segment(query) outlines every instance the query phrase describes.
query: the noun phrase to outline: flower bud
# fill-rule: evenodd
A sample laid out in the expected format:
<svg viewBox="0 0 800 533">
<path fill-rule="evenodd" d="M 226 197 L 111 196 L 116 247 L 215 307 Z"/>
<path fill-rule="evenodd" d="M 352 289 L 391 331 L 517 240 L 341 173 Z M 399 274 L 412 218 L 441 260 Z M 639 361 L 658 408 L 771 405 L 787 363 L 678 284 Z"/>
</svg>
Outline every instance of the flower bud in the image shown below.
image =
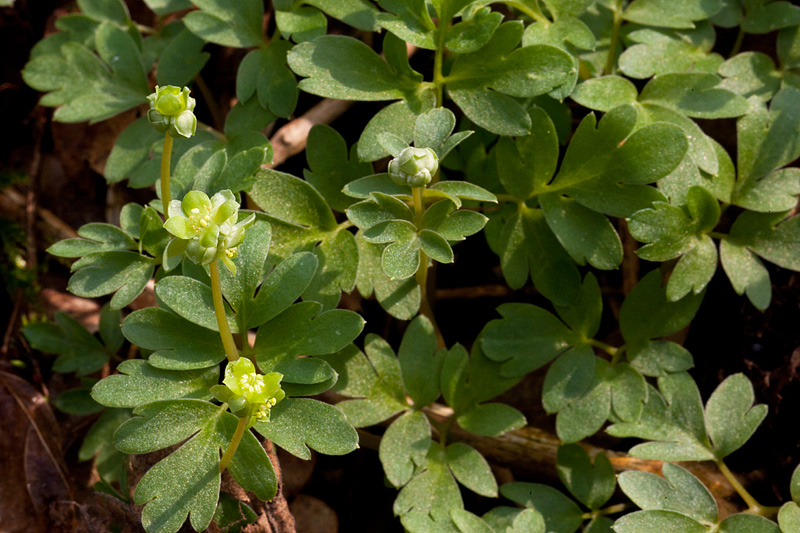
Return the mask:
<svg viewBox="0 0 800 533">
<path fill-rule="evenodd" d="M 243 357 L 227 364 L 223 384 L 212 387 L 211 391 L 218 400 L 228 403 L 231 412 L 241 418 L 250 417 L 248 427 L 258 421 L 269 421 L 270 409 L 286 397 L 280 385 L 283 375 L 277 372 L 271 372 L 264 375 L 257 373 L 254 364 L 248 359 Z"/>
<path fill-rule="evenodd" d="M 435 152 L 429 148 L 419 148 L 409 147 L 405 149 L 389 163 L 388 172 L 393 181 L 399 185 L 407 185 L 411 187 L 422 187 L 428 184 L 438 169 L 438 158 Z"/>
<path fill-rule="evenodd" d="M 196 118 L 193 113 L 196 103 L 194 99 L 189 96 L 189 90 L 186 86 L 182 89 L 174 86 L 166 86 L 162 87 L 156 86 L 155 91 L 147 97 L 150 103 L 150 109 L 147 114 L 148 120 L 155 129 L 160 132 L 168 131 L 171 137 L 191 137 L 196 132 Z"/>
</svg>

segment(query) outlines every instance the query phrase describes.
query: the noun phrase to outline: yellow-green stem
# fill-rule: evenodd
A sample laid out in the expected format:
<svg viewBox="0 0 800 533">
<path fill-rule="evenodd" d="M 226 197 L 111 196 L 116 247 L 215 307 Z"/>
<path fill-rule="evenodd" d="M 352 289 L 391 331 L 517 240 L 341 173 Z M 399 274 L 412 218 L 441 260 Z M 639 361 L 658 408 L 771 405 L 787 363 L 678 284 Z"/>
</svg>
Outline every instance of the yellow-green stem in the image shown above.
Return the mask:
<svg viewBox="0 0 800 533">
<path fill-rule="evenodd" d="M 170 172 L 171 156 L 173 143 L 173 139 L 168 132 L 166 132 L 162 152 L 160 169 L 161 195 L 163 210 L 165 218 L 168 218 L 168 207 L 171 200 L 170 189 Z"/>
<path fill-rule="evenodd" d="M 590 520 L 600 516 L 615 514 L 623 512 L 631 507 L 630 504 L 624 503 L 620 503 L 588 513 L 584 513 L 581 517 L 585 520 Z"/>
<path fill-rule="evenodd" d="M 595 347 L 604 351 L 613 357 L 616 357 L 621 350 L 620 348 L 614 347 L 603 342 L 595 339 L 586 339 L 585 342 L 589 345 Z"/>
<path fill-rule="evenodd" d="M 210 265 L 210 273 L 213 303 L 220 335 L 228 360 L 232 362 L 239 358 L 239 353 L 230 330 L 225 310 L 222 294 L 218 262 L 216 259 Z"/>
<path fill-rule="evenodd" d="M 221 459 L 219 469 L 220 473 L 224 472 L 231 460 L 245 432 L 249 416 L 239 419 L 237 426 L 231 441 Z"/>
<path fill-rule="evenodd" d="M 764 506 L 757 501 L 745 488 L 738 480 L 733 473 L 727 466 L 722 459 L 713 460 L 717 467 L 748 506 L 747 512 L 770 518 L 778 513 L 778 507 L 774 507 Z"/>
<path fill-rule="evenodd" d="M 616 57 L 616 51 L 619 41 L 619 33 L 622 22 L 623 8 L 623 0 L 616 0 L 614 8 L 613 23 L 607 60 L 604 71 L 605 75 L 612 75 L 615 73 Z"/>
</svg>

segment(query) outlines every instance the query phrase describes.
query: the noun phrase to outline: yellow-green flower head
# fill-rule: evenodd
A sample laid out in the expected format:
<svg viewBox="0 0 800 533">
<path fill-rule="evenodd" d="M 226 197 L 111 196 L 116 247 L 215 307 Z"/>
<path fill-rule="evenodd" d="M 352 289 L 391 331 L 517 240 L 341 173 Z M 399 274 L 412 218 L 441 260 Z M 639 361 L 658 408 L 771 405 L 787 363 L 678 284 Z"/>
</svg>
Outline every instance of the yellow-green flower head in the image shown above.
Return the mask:
<svg viewBox="0 0 800 533">
<path fill-rule="evenodd" d="M 407 185 L 411 187 L 422 187 L 428 184 L 438 169 L 438 157 L 432 149 L 428 148 L 423 148 L 407 147 L 396 157 L 389 163 L 388 172 L 393 181 L 399 185 Z"/>
<path fill-rule="evenodd" d="M 258 374 L 252 362 L 246 358 L 240 358 L 227 364 L 223 381 L 223 387 L 218 386 L 212 391 L 219 400 L 227 402 L 233 413 L 240 417 L 251 416 L 250 424 L 260 421 L 269 421 L 270 409 L 284 398 L 285 394 L 280 385 L 283 375 L 274 371 L 264 375 Z"/>
<path fill-rule="evenodd" d="M 181 88 L 174 86 L 166 86 L 162 87 L 156 86 L 155 91 L 147 97 L 150 103 L 150 108 L 147 115 L 151 125 L 159 132 L 169 132 L 170 136 L 175 138 L 180 137 L 189 138 L 195 134 L 197 121 L 193 113 L 196 104 L 195 99 L 189 96 L 190 91 L 187 87 Z"/>
<path fill-rule="evenodd" d="M 210 198 L 201 191 L 194 190 L 187 193 L 182 201 L 172 200 L 168 207 L 168 218 L 163 227 L 178 239 L 169 246 L 169 255 L 177 255 L 184 252 L 196 264 L 206 265 L 217 259 L 221 260 L 232 273 L 236 273 L 236 265 L 230 260 L 237 256 L 239 244 L 243 241 L 246 229 L 255 222 L 255 214 L 251 214 L 243 220 L 239 221 L 239 204 L 230 190 L 220 191 Z"/>
</svg>

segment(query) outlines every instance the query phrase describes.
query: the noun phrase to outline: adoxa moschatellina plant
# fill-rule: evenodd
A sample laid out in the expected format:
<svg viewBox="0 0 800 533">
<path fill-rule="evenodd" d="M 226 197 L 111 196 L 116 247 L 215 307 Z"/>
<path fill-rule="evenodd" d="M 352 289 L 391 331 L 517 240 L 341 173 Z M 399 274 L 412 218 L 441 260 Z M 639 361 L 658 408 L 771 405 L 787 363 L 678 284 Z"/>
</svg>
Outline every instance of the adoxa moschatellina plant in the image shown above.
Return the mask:
<svg viewBox="0 0 800 533">
<path fill-rule="evenodd" d="M 197 9 L 142 36 L 121 3 L 80 0 L 84 15 L 60 20 L 60 31 L 37 46 L 23 74 L 29 84 L 43 91 L 57 121 L 97 121 L 149 102 L 150 112 L 122 132 L 106 164 L 105 179 L 139 188 L 160 184 L 161 202 L 124 206 L 120 227 L 90 223 L 77 238 L 53 245 L 53 254 L 77 258 L 69 289 L 84 297 L 112 295 L 107 316 L 128 305 L 154 276 L 159 307 L 132 312 L 120 330 L 148 358 L 126 361 L 92 388 L 93 398 L 110 408 L 96 424 L 97 432 L 114 433 L 115 453 L 145 453 L 187 441 L 144 476 L 134 492 L 147 531 L 176 532 L 188 515 L 195 530 L 224 519 L 218 500 L 220 455 L 236 449 L 226 468 L 242 486 L 267 499 L 275 493 L 274 475 L 253 431 L 305 459 L 310 450 L 343 454 L 356 447 L 354 428 L 385 423 L 378 451 L 387 479 L 398 491 L 393 510 L 409 532 L 486 533 L 710 531 L 768 533 L 800 531 L 800 469 L 791 479 L 791 500 L 778 510 L 756 500 L 724 463 L 752 435 L 767 413 L 744 375 L 728 376 L 704 403 L 691 375 L 695 357 L 672 338 L 692 321 L 719 266 L 736 292 L 764 311 L 773 297 L 767 262 L 800 272 L 800 217 L 790 216 L 800 193 L 800 171 L 789 165 L 800 156 L 800 9 L 784 1 L 656 0 L 426 1 L 275 1 L 268 4 L 276 32 L 265 36 L 263 1 L 193 2 Z M 544 306 L 515 302 L 502 304 L 467 347 L 448 343 L 436 324 L 428 274 L 436 263 L 458 262 L 453 245 L 482 231 L 506 283 L 513 291 L 533 284 Z M 539 369 L 545 372 L 541 405 L 553 417 L 561 446 L 555 468 L 570 497 L 548 484 L 519 482 L 499 486 L 483 454 L 455 438 L 454 428 L 493 438 L 526 424 L 520 412 L 493 399 Z M 291 119 L 301 90 L 324 98 L 388 102 L 369 121 L 352 149 L 334 129 L 318 124 L 307 139 L 305 179 L 262 167 L 272 153 L 262 131 L 277 118 Z M 678 465 L 665 464 L 662 477 L 636 472 L 619 475 L 619 487 L 640 510 L 613 500 L 618 480 L 604 454 L 591 459 L 577 443 L 603 429 L 613 436 L 643 440 L 628 452 L 643 459 L 711 462 L 724 474 L 748 508 L 724 519 L 703 483 Z M 247 49 L 237 71 L 234 106 L 214 129 L 195 123 L 188 91 L 164 84 L 201 84 L 208 44 Z M 56 333 L 94 348 L 79 357 L 63 348 L 56 367 L 84 375 L 100 370 L 117 344 L 107 330 L 100 342 L 61 315 L 57 322 L 26 330 L 33 345 L 52 350 Z M 357 290 L 407 325 L 397 347 L 375 334 L 366 335 L 362 350 L 352 343 L 364 325 L 359 315 L 336 309 L 341 293 Z M 625 255 L 620 227 L 642 244 L 635 256 L 664 266 L 640 277 L 627 272 L 633 288 L 623 297 L 602 289 L 593 271 L 619 269 Z M 695 120 L 735 119 L 736 158 L 702 129 Z M 521 507 L 500 506 L 480 516 L 465 509 L 461 486 L 488 498 L 500 494 Z M 739 49 L 757 34 L 775 36 L 775 57 Z M 330 17 L 378 39 L 325 34 Z M 616 298 L 618 329 L 601 331 L 604 306 Z M 347 399 L 334 407 L 306 398 L 332 388 Z M 189 4 L 145 1 L 162 17 Z M 235 215 L 243 191 L 263 212 Z M 733 46 L 715 44 L 719 28 L 738 28 Z M 150 60 L 157 61 L 158 91 L 149 97 Z M 446 402 L 450 415 L 437 418 L 426 406 Z M 408 44 L 433 60 L 409 63 Z M 387 172 L 375 173 L 372 163 L 389 157 Z"/>
</svg>

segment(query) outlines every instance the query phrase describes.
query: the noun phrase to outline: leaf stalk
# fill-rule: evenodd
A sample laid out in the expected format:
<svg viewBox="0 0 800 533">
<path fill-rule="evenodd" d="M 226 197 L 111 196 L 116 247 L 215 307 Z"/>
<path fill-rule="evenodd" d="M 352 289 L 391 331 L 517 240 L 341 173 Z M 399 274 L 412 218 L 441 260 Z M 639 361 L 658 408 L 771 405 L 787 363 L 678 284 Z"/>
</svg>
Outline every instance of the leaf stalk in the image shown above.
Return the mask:
<svg viewBox="0 0 800 533">
<path fill-rule="evenodd" d="M 230 362 L 236 361 L 239 357 L 239 353 L 232 335 L 230 329 L 225 311 L 220 279 L 218 260 L 214 260 L 210 265 L 210 273 L 213 303 L 219 331 L 220 335 L 227 357 Z"/>
</svg>

